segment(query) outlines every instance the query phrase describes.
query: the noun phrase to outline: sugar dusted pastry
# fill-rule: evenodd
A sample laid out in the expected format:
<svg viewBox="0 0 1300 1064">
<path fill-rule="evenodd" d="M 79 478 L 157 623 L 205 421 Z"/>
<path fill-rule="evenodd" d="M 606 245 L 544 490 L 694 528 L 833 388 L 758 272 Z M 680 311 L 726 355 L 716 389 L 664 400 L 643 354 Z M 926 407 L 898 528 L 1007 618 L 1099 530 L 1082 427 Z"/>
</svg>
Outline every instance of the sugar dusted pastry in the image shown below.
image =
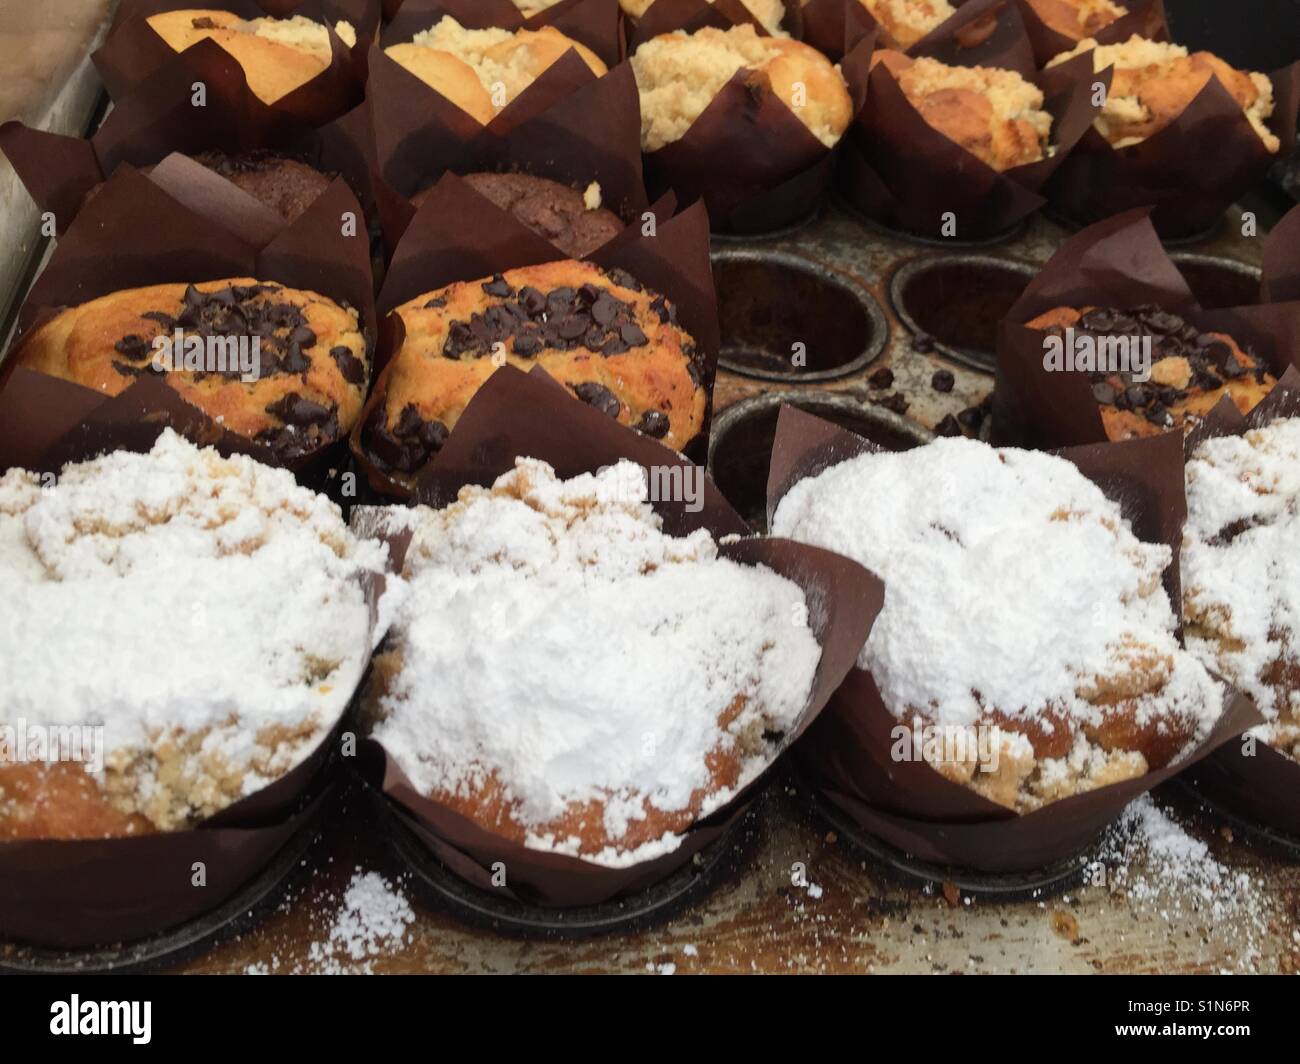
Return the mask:
<svg viewBox="0 0 1300 1064">
<path fill-rule="evenodd" d="M 1014 71 L 982 67 L 952 67 L 927 57 L 913 59 L 899 51 L 883 50 L 872 54 L 872 66 L 880 62 L 895 76 L 904 94 L 928 124 L 998 171 L 1038 161 L 1050 153 L 1051 116 L 1044 108 L 1043 91 Z"/>
<path fill-rule="evenodd" d="M 567 52 L 574 49 L 597 77 L 607 73 L 607 67 L 590 49 L 549 26 L 538 30 L 467 29 L 450 16 L 444 16 L 434 27 L 417 33 L 411 41 L 387 47 L 384 53 L 485 125 L 496 113 L 512 101 Z"/>
<path fill-rule="evenodd" d="M 769 34 L 784 35 L 780 27 L 786 13 L 783 0 L 741 0 L 742 4 L 764 28 Z M 649 9 L 655 0 L 619 0 L 620 6 L 625 13 L 634 18 L 641 18 Z M 515 0 L 526 3 L 531 0 Z M 708 0 L 712 4 L 716 0 Z"/>
<path fill-rule="evenodd" d="M 1114 67 L 1112 83 L 1104 106 L 1094 125 L 1114 147 L 1121 148 L 1143 141 L 1168 126 L 1187 108 L 1213 76 L 1233 97 L 1270 153 L 1276 153 L 1281 146 L 1277 137 L 1265 124 L 1274 111 L 1273 89 L 1269 78 L 1261 73 L 1238 71 L 1210 52 L 1189 53 L 1184 46 L 1149 40 L 1136 35 L 1119 44 L 1100 46 L 1090 37 L 1048 63 L 1049 68 L 1091 50 L 1095 72 Z"/>
<path fill-rule="evenodd" d="M 290 473 L 195 447 L 167 429 L 148 455 L 120 452 L 64 469 L 55 485 L 17 468 L 0 477 L 0 567 L 6 592 L 0 599 L 0 690 L 0 840 L 112 837 L 189 828 L 287 773 L 320 744 L 343 712 L 370 656 L 370 610 L 358 576 L 384 568 L 385 550 L 351 535 L 336 505 L 296 484 Z"/>
<path fill-rule="evenodd" d="M 1176 618 L 1161 581 L 1171 550 L 1138 540 L 1114 503 L 1067 461 L 1044 453 L 994 448 L 968 439 L 943 439 L 909 452 L 868 454 L 841 463 L 795 485 L 778 505 L 772 533 L 823 547 L 852 558 L 882 577 L 886 601 L 857 663 L 872 674 L 887 708 L 904 727 L 938 726 L 943 737 L 982 736 L 985 756 L 976 755 L 981 744 L 954 742 L 950 759 L 926 757 L 937 771 L 1000 804 L 1023 812 L 1176 762 L 1207 735 L 1222 706 L 1222 688 L 1176 640 Z"/>
<path fill-rule="evenodd" d="M 806 603 L 801 587 L 768 569 L 723 560 L 707 530 L 676 538 L 665 534 L 649 504 L 644 470 L 628 462 L 562 481 L 546 463 L 522 458 L 490 488 L 465 487 L 450 507 L 392 511 L 395 525 L 415 530 L 403 572 L 409 587 L 364 701 L 376 738 L 421 794 L 445 804 L 487 830 L 532 848 L 576 855 L 605 866 L 626 866 L 675 850 L 688 826 L 722 806 L 769 763 L 807 705 L 821 649 L 807 625 L 792 622 Z"/>
<path fill-rule="evenodd" d="M 690 34 L 680 31 L 659 36 L 641 45 L 631 60 L 641 96 L 643 150 L 653 152 L 682 138 L 722 89 L 735 76 L 744 70 L 747 83 L 756 89 L 768 88 L 794 112 L 815 137 L 829 148 L 839 140 L 852 119 L 852 103 L 840 72 L 823 55 L 807 45 L 789 39 L 760 37 L 750 25 L 721 30 L 709 27 Z"/>
<path fill-rule="evenodd" d="M 182 51 L 204 39 L 211 39 L 238 60 L 248 80 L 250 89 L 264 102 L 273 103 L 324 71 L 331 65 L 332 55 L 327 27 L 303 16 L 280 19 L 265 17 L 246 20 L 227 11 L 211 9 L 187 9 L 163 12 L 147 18 L 148 25 L 175 51 Z M 356 31 L 348 22 L 337 22 L 334 27 L 336 34 L 349 48 L 356 45 Z"/>
<path fill-rule="evenodd" d="M 1188 513 L 1181 563 L 1188 649 L 1250 696 L 1268 721 L 1249 734 L 1300 762 L 1300 419 L 1288 417 L 1237 436 L 1213 438 L 1202 443 L 1186 465 Z"/>
</svg>

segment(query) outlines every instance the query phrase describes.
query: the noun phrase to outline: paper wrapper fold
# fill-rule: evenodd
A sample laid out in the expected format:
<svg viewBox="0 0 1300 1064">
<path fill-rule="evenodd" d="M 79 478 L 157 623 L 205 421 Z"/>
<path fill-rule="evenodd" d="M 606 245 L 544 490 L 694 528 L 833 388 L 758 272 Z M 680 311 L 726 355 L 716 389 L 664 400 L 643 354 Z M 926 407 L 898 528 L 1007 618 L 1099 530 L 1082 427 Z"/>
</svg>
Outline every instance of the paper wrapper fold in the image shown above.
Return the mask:
<svg viewBox="0 0 1300 1064">
<path fill-rule="evenodd" d="M 639 99 L 631 68 L 623 64 L 596 80 L 578 56 L 569 53 L 503 111 L 488 127 L 483 127 L 386 56 L 375 53 L 369 89 L 376 134 L 376 184 L 385 239 L 391 255 L 416 212 L 410 198 L 432 186 L 447 173 L 523 172 L 584 190 L 593 180 L 601 186 L 602 205 L 629 221 L 636 221 L 648 203 L 641 166 Z"/>
<path fill-rule="evenodd" d="M 691 467 L 680 455 L 574 401 L 551 379 L 538 371 L 527 375 L 507 366 L 492 376 L 469 405 L 446 444 L 421 479 L 416 501 L 437 507 L 452 502 L 463 485 L 488 485 L 513 467 L 517 456 L 545 459 L 566 479 L 627 459 L 646 467 Z M 508 897 L 529 904 L 549 906 L 591 906 L 643 888 L 685 866 L 700 849 L 719 838 L 760 784 L 756 778 L 734 799 L 686 831 L 681 846 L 669 854 L 626 868 L 607 868 L 576 857 L 532 850 L 493 834 L 415 792 L 393 759 L 378 749 L 378 783 L 406 821 L 453 872 L 482 889 L 492 889 L 488 872 L 495 861 L 506 863 Z M 814 719 L 850 667 L 868 633 L 880 595 L 873 577 L 846 559 L 821 550 L 774 539 L 746 538 L 720 548 L 723 555 L 743 564 L 767 566 L 803 587 L 822 654 L 805 713 L 781 747 L 787 747 Z M 682 501 L 654 504 L 666 532 L 679 537 L 704 527 L 715 537 L 749 534 L 749 528 L 706 477 L 701 509 L 693 514 Z M 354 526 L 363 533 L 374 527 L 378 510 L 360 507 L 353 515 Z M 406 543 L 398 536 L 389 541 L 395 565 L 400 566 Z M 484 707 L 485 712 L 509 712 L 512 707 Z"/>
<path fill-rule="evenodd" d="M 1039 191 L 1060 167 L 1096 117 L 1089 57 L 1083 57 L 1028 78 L 1044 91 L 1044 107 L 1052 116 L 1050 143 L 1055 151 L 1045 159 L 998 172 L 927 123 L 883 63 L 868 72 L 870 57 L 859 48 L 844 61 L 846 75 L 864 101 L 850 136 L 845 138 L 839 186 L 846 201 L 867 217 L 889 227 L 936 239 L 981 240 L 1005 232 L 1039 209 L 1046 201 Z M 944 227 L 955 220 L 955 232 Z"/>
<path fill-rule="evenodd" d="M 1261 301 L 1267 303 L 1279 303 L 1291 301 L 1300 301 L 1300 204 L 1289 211 L 1270 231 L 1264 247 L 1261 287 Z"/>
<path fill-rule="evenodd" d="M 1300 763 L 1261 741 L 1256 741 L 1248 756 L 1242 743 L 1228 744 L 1198 764 L 1188 775 L 1199 791 L 1225 808 L 1252 821 L 1300 840 Z M 1241 434 L 1279 419 L 1300 417 L 1300 370 L 1291 367 L 1266 398 L 1247 415 L 1242 415 L 1231 402 L 1224 399 L 1186 439 L 1186 453 L 1189 457 L 1208 439 Z"/>
<path fill-rule="evenodd" d="M 1229 690 L 1222 713 L 1207 739 L 1179 762 L 1141 777 L 1057 801 L 1024 815 L 1015 813 L 940 775 L 924 761 L 894 761 L 891 731 L 901 723 L 885 705 L 871 673 L 854 666 L 824 712 L 802 738 L 795 752 L 825 796 L 865 831 L 914 856 L 931 862 L 992 873 L 1021 872 L 1046 868 L 1081 851 L 1134 798 L 1199 761 L 1261 719 L 1248 698 Z M 1061 453 L 1120 507 L 1140 539 L 1167 543 L 1176 555 L 1185 513 L 1180 440 L 1161 438 L 1077 448 Z M 769 515 L 794 483 L 849 458 L 878 449 L 874 444 L 803 412 L 784 406 L 779 416 L 768 484 Z M 1177 564 L 1172 562 L 1164 577 L 1173 602 L 1178 603 Z"/>
<path fill-rule="evenodd" d="M 214 42 L 204 40 L 183 55 L 174 55 L 117 103 L 95 135 L 85 140 L 35 130 L 13 120 L 0 127 L 0 146 L 42 211 L 53 212 L 59 234 L 63 234 L 81 209 L 85 197 L 123 162 L 138 168 L 151 167 L 174 152 L 194 155 L 211 150 L 234 154 L 263 150 L 291 156 L 325 173 L 341 175 L 369 211 L 372 203 L 373 138 L 369 125 L 369 111 L 363 104 L 337 119 L 315 126 L 282 114 L 260 101 L 249 89 L 240 64 Z M 192 85 L 197 79 L 206 85 L 206 104 L 201 107 L 192 106 Z"/>
<path fill-rule="evenodd" d="M 875 35 L 878 47 L 903 50 L 911 56 L 928 56 L 950 65 L 999 67 L 1014 70 L 1028 76 L 1037 70 L 1030 39 L 1015 0 L 966 0 L 958 5 L 954 14 L 909 48 L 901 49 L 859 0 L 812 0 L 803 8 L 801 19 L 803 39 L 835 60 L 842 59 L 862 35 Z"/>
<path fill-rule="evenodd" d="M 1297 110 L 1300 105 L 1300 61 L 1271 74 L 1276 107 L 1266 123 L 1282 144 L 1279 153 L 1270 154 L 1234 99 L 1216 78 L 1211 78 L 1204 88 L 1173 122 L 1141 143 L 1115 149 L 1095 128 L 1087 131 L 1048 184 L 1045 190 L 1054 211 L 1082 226 L 1135 207 L 1153 206 L 1152 222 L 1164 240 L 1201 236 L 1217 224 L 1228 207 L 1252 186 L 1279 159 L 1285 159 L 1295 147 Z"/>
<path fill-rule="evenodd" d="M 992 430 L 996 442 L 1049 447 L 1101 442 L 1107 438 L 1087 373 L 1050 371 L 1044 367 L 1043 331 L 1027 329 L 1024 324 L 1052 308 L 1092 306 L 1127 308 L 1153 303 L 1180 315 L 1200 330 L 1223 331 L 1268 361 L 1277 377 L 1300 359 L 1300 302 L 1262 304 L 1209 311 L 1200 309 L 1187 283 L 1163 247 L 1146 210 L 1133 210 L 1096 224 L 1066 239 L 999 324 Z M 1298 252 L 1279 248 L 1274 259 L 1294 261 Z"/>
<path fill-rule="evenodd" d="M 368 239 L 358 200 L 339 178 L 291 225 L 250 196 L 185 156 L 173 155 L 162 161 L 148 178 L 124 163 L 82 210 L 31 289 L 19 314 L 18 346 L 30 330 L 64 309 L 119 290 L 167 282 L 198 282 L 243 276 L 313 291 L 356 307 L 369 346 L 373 348 L 375 319 Z M 173 425 L 190 438 L 217 446 L 224 453 L 247 453 L 269 464 L 280 464 L 270 451 L 227 431 L 160 381 L 144 377 L 114 398 L 68 381 L 18 369 L 12 357 L 0 377 L 0 437 L 9 439 L 26 468 L 42 468 L 80 446 L 75 440 L 93 437 L 104 451 L 116 449 L 118 439 L 130 439 L 140 421 Z M 341 446 L 341 441 L 292 463 L 296 469 L 314 464 Z M 343 235 L 343 217 L 354 217 L 356 235 Z M 39 417 L 24 406 L 38 396 Z"/>
<path fill-rule="evenodd" d="M 242 18 L 306 16 L 328 27 L 333 55 L 330 67 L 269 106 L 278 114 L 316 126 L 346 114 L 362 102 L 365 79 L 365 58 L 369 43 L 378 26 L 379 0 L 221 0 L 219 7 Z M 114 101 L 123 98 L 177 55 L 145 21 L 156 14 L 190 7 L 181 0 L 122 0 L 105 42 L 91 57 Z M 357 33 L 357 44 L 350 50 L 334 31 L 336 21 L 350 21 Z M 188 59 L 198 44 L 180 54 Z"/>
<path fill-rule="evenodd" d="M 750 25 L 762 36 L 770 36 L 769 31 L 753 15 L 741 0 L 655 0 L 639 18 L 626 17 L 629 54 L 634 53 L 640 45 L 657 36 L 676 31 L 692 33 L 704 28 L 729 29 L 735 26 Z M 782 31 L 798 40 L 802 35 L 802 11 L 799 0 L 784 0 L 785 13 L 781 25 Z"/>
<path fill-rule="evenodd" d="M 434 196 L 416 216 L 395 253 L 377 304 L 384 317 L 375 363 L 376 374 L 399 349 L 404 338 L 400 317 L 389 312 L 408 301 L 458 281 L 474 280 L 516 268 L 563 259 L 554 246 L 484 199 L 453 175 L 443 179 Z M 699 203 L 671 218 L 672 200 L 656 205 L 656 236 L 642 236 L 635 225 L 588 258 L 601 267 L 624 269 L 649 289 L 667 297 L 677 308 L 678 323 L 696 341 L 702 382 L 711 397 L 720 345 L 720 330 L 709 255 L 708 217 Z M 361 422 L 351 435 L 352 452 L 375 490 L 404 498 L 409 492 L 370 462 L 361 443 Z M 699 438 L 684 449 L 692 457 L 703 451 L 708 432 L 708 413 Z"/>
<path fill-rule="evenodd" d="M 1122 43 L 1135 34 L 1151 40 L 1166 41 L 1169 36 L 1163 0 L 1116 0 L 1118 6 L 1125 8 L 1127 13 L 1090 36 L 1102 45 Z M 1078 42 L 1046 25 L 1027 0 L 1017 0 L 1036 63 L 1040 68 L 1055 56 L 1072 50 Z"/>
</svg>

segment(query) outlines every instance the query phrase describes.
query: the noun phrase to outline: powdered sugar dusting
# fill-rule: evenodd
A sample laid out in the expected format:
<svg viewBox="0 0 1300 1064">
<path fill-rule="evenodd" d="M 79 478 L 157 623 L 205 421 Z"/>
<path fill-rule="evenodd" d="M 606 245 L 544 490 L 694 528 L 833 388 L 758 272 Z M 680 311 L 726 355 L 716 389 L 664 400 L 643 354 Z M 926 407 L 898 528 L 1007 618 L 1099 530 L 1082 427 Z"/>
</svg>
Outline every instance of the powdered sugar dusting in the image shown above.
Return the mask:
<svg viewBox="0 0 1300 1064">
<path fill-rule="evenodd" d="M 379 873 L 357 870 L 347 888 L 340 907 L 324 939 L 310 944 L 309 961 L 311 969 L 319 974 L 372 974 L 374 960 L 401 947 L 408 940 L 408 928 L 414 922 L 415 914 L 406 898 Z"/>
</svg>

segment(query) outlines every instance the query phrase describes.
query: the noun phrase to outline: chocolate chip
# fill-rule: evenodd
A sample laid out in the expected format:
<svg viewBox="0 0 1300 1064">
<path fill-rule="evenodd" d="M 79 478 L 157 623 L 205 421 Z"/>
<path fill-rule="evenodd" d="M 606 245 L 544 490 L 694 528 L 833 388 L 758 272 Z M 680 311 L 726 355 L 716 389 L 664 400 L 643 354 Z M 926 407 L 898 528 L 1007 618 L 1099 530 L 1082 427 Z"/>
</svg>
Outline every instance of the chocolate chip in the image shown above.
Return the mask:
<svg viewBox="0 0 1300 1064">
<path fill-rule="evenodd" d="M 945 370 L 938 370 L 933 375 L 931 381 L 931 385 L 934 390 L 945 394 L 951 392 L 955 385 L 955 378 L 952 372 Z"/>
<path fill-rule="evenodd" d="M 661 439 L 667 435 L 670 427 L 670 422 L 668 417 L 660 411 L 650 410 L 644 412 L 634 427 L 639 432 L 656 439 Z"/>
<path fill-rule="evenodd" d="M 623 325 L 620 330 L 620 337 L 623 343 L 631 347 L 641 346 L 647 343 L 647 338 L 642 330 L 634 324 L 629 323 Z"/>
<path fill-rule="evenodd" d="M 574 389 L 575 393 L 580 400 L 611 417 L 617 418 L 621 410 L 621 402 L 615 394 L 603 385 L 592 382 L 585 382 L 577 385 Z"/>
<path fill-rule="evenodd" d="M 960 423 L 951 413 L 943 417 L 936 425 L 934 430 L 937 435 L 943 437 L 955 437 L 962 436 L 963 432 Z"/>
<path fill-rule="evenodd" d="M 928 334 L 918 332 L 912 337 L 911 346 L 913 350 L 919 353 L 929 353 L 934 351 L 936 347 L 936 342 L 933 337 Z"/>
<path fill-rule="evenodd" d="M 629 273 L 619 268 L 616 268 L 606 271 L 606 276 L 617 285 L 635 292 L 639 293 L 644 291 L 643 286 Z"/>
<path fill-rule="evenodd" d="M 336 363 L 343 378 L 349 384 L 358 385 L 363 383 L 365 379 L 365 367 L 363 362 L 353 354 L 350 348 L 341 345 L 331 348 L 330 354 Z"/>
<path fill-rule="evenodd" d="M 424 309 L 438 309 L 445 308 L 448 302 L 446 296 L 435 296 L 427 301 L 423 306 Z"/>
<path fill-rule="evenodd" d="M 298 426 L 318 425 L 327 422 L 334 412 L 331 408 L 306 398 L 295 392 L 291 392 L 265 407 L 266 412 L 272 414 L 287 424 Z"/>
<path fill-rule="evenodd" d="M 960 425 L 972 434 L 977 434 L 985 418 L 985 410 L 978 406 L 966 408 L 958 412 L 957 419 Z"/>
<path fill-rule="evenodd" d="M 873 403 L 900 415 L 905 414 L 909 407 L 909 403 L 903 395 L 897 393 L 878 399 L 872 399 Z"/>
<path fill-rule="evenodd" d="M 868 381 L 871 387 L 880 390 L 892 388 L 894 380 L 894 375 L 892 370 L 886 367 L 883 367 L 873 372 L 869 377 Z"/>
<path fill-rule="evenodd" d="M 136 334 L 128 334 L 114 344 L 114 350 L 133 361 L 139 361 L 148 357 L 152 349 L 151 345 L 140 336 Z"/>
<path fill-rule="evenodd" d="M 1148 404 L 1152 398 L 1151 390 L 1143 384 L 1133 384 L 1126 388 L 1124 394 L 1125 401 L 1131 408 L 1140 408 Z"/>
<path fill-rule="evenodd" d="M 1116 397 L 1116 390 L 1111 384 L 1104 382 L 1095 383 L 1092 387 L 1093 394 L 1096 402 L 1102 405 L 1110 405 L 1114 404 Z"/>
<path fill-rule="evenodd" d="M 489 281 L 484 283 L 482 286 L 484 292 L 494 297 L 507 298 L 514 295 L 514 290 L 504 279 L 502 275 L 497 274 Z"/>
</svg>

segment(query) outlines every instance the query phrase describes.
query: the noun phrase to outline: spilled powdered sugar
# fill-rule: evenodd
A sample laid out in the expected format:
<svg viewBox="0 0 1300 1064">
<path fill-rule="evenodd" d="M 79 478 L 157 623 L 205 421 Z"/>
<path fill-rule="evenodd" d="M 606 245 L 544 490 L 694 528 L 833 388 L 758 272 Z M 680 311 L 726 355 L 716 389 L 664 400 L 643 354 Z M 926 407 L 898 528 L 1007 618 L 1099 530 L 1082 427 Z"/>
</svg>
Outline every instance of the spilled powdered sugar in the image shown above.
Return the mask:
<svg viewBox="0 0 1300 1064">
<path fill-rule="evenodd" d="M 1161 689 L 1141 699 L 1137 716 L 1169 713 L 1192 719 L 1203 736 L 1221 709 L 1220 689 L 1200 664 L 1177 645 L 1174 614 L 1159 579 L 1171 556 L 1168 546 L 1138 541 L 1115 505 L 1067 460 L 1041 453 L 991 447 L 965 439 L 943 439 L 904 453 L 865 454 L 795 484 L 777 509 L 772 532 L 846 554 L 880 576 L 886 585 L 885 605 L 857 662 L 873 673 L 887 706 L 898 716 L 922 707 L 939 723 L 964 726 L 978 722 L 986 706 L 1013 717 L 1060 706 L 1077 719 L 1088 719 L 1098 711 L 1078 690 L 1127 666 L 1122 643 L 1172 663 Z"/>
<path fill-rule="evenodd" d="M 420 508 L 407 561 L 408 595 L 393 626 L 402 669 L 384 697 L 374 734 L 422 793 L 463 793 L 492 775 L 504 786 L 521 825 L 549 825 L 573 802 L 602 801 L 606 831 L 615 839 L 652 807 L 666 811 L 688 809 L 693 793 L 711 783 L 705 755 L 723 743 L 747 753 L 741 785 L 766 766 L 748 753 L 758 733 L 788 731 L 804 710 L 821 650 L 807 626 L 803 591 L 773 571 L 723 560 L 706 530 L 683 537 L 665 536 L 649 502 L 644 472 L 631 462 L 562 482 L 544 462 L 521 459 L 491 490 L 469 488 L 445 511 Z M 591 859 L 610 865 L 628 865 L 676 848 L 681 838 L 671 834 L 631 852 L 609 848 Z M 576 853 L 576 840 L 534 835 L 528 846 Z M 718 721 L 740 694 L 747 705 L 723 733 Z M 723 790 L 708 797 L 704 811 L 719 807 L 734 792 Z"/>
<path fill-rule="evenodd" d="M 324 939 L 311 944 L 309 952 L 310 969 L 318 974 L 371 973 L 374 959 L 398 949 L 407 941 L 409 927 L 414 921 L 415 915 L 408 901 L 378 873 L 357 870 L 347 888 L 340 907 Z"/>
</svg>

